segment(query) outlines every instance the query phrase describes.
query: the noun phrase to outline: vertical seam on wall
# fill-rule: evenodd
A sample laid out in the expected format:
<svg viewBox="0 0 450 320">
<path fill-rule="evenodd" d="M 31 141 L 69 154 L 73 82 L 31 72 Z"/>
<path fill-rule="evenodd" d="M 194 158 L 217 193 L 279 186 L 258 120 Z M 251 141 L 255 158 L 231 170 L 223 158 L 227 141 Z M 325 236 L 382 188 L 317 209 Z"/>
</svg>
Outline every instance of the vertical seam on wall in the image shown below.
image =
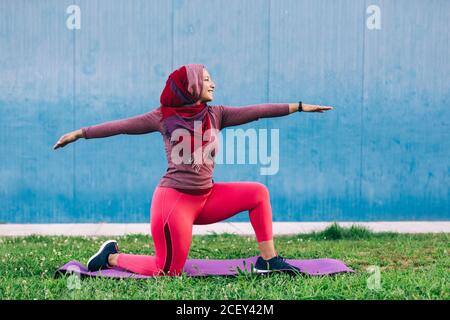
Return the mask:
<svg viewBox="0 0 450 320">
<path fill-rule="evenodd" d="M 73 115 L 72 124 L 72 130 L 75 130 L 76 122 L 76 105 L 75 107 L 76 99 L 76 35 L 77 29 L 72 29 L 73 37 L 73 82 L 72 91 L 73 89 L 72 96 L 72 111 Z M 73 168 L 72 195 L 73 199 L 72 214 L 75 214 L 77 208 L 76 207 L 76 146 L 74 143 L 72 156 Z"/>
<path fill-rule="evenodd" d="M 361 106 L 360 127 L 361 125 L 360 132 L 360 165 L 359 186 L 359 208 L 362 204 L 362 183 L 363 161 L 363 146 L 364 124 L 363 119 L 364 107 L 364 103 L 365 81 L 365 44 L 366 22 L 366 1 L 364 1 L 363 14 L 362 13 L 363 19 L 363 32 L 362 55 L 362 77 L 361 75 L 362 80 L 361 91 Z"/>
<path fill-rule="evenodd" d="M 271 30 L 271 0 L 268 0 L 268 24 L 267 37 L 268 37 L 267 41 L 268 45 L 267 64 L 267 86 L 266 90 L 267 96 L 267 100 L 269 103 L 270 95 L 270 62 L 271 54 L 270 56 L 271 46 L 270 42 Z"/>
<path fill-rule="evenodd" d="M 172 10 L 171 27 L 171 70 L 175 69 L 174 68 L 174 31 L 175 17 L 174 19 L 175 11 L 174 0 L 172 0 Z"/>
<path fill-rule="evenodd" d="M 271 66 L 270 62 L 271 56 L 270 54 L 271 48 L 271 0 L 268 0 L 268 20 L 267 41 L 268 45 L 267 62 L 267 80 L 266 95 L 267 93 L 266 99 L 266 103 L 270 103 L 270 72 Z M 268 123 L 269 119 L 265 118 L 266 125 L 267 135 L 269 132 L 269 127 Z M 265 183 L 268 188 L 269 177 L 267 174 L 265 178 Z M 269 147 L 272 148 L 272 146 Z"/>
</svg>

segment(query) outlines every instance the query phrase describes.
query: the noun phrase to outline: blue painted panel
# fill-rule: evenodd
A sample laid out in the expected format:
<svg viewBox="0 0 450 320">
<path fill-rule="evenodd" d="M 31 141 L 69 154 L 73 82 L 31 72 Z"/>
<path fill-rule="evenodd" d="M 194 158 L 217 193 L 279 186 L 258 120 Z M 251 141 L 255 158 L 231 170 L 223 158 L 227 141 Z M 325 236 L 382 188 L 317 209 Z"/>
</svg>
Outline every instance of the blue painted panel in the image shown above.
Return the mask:
<svg viewBox="0 0 450 320">
<path fill-rule="evenodd" d="M 159 106 L 159 97 L 171 67 L 171 36 L 172 6 L 169 1 L 134 1 L 132 6 L 123 1 L 79 1 L 83 14 L 83 25 L 80 32 L 76 32 L 75 89 L 76 93 L 76 110 L 75 115 L 77 127 L 81 127 L 118 119 L 127 118 L 150 111 Z M 123 135 L 100 139 L 82 140 L 74 146 L 76 151 L 75 166 L 76 209 L 72 214 L 72 219 L 82 221 L 126 221 L 130 222 L 149 221 L 150 215 L 150 203 L 153 191 L 159 179 L 166 172 L 166 164 L 162 139 L 159 132 L 145 135 Z"/>
<path fill-rule="evenodd" d="M 73 210 L 74 201 L 73 178 L 73 150 L 55 154 L 50 151 L 60 134 L 72 130 L 73 125 L 73 35 L 64 26 L 65 16 L 57 6 L 67 7 L 69 2 L 56 0 L 43 2 L 15 1 L 0 1 L 0 111 L 0 222 L 19 222 L 58 221 Z"/>
<path fill-rule="evenodd" d="M 448 112 L 450 104 L 450 1 L 403 1 L 378 1 L 383 13 L 381 30 L 365 32 L 364 100 L 362 121 L 364 129 L 362 135 L 362 168 L 361 209 L 367 219 L 450 219 L 449 197 L 450 175 L 450 118 Z"/>
<path fill-rule="evenodd" d="M 332 105 L 335 109 L 326 113 L 298 113 L 285 118 L 270 121 L 270 128 L 280 130 L 280 172 L 268 180 L 276 220 L 338 220 L 363 218 L 358 210 L 359 199 L 361 114 L 363 33 L 365 15 L 363 4 L 358 1 L 293 1 L 273 1 L 271 7 L 270 68 L 270 101 L 282 101 L 295 102 L 300 100 L 308 104 Z"/>
</svg>

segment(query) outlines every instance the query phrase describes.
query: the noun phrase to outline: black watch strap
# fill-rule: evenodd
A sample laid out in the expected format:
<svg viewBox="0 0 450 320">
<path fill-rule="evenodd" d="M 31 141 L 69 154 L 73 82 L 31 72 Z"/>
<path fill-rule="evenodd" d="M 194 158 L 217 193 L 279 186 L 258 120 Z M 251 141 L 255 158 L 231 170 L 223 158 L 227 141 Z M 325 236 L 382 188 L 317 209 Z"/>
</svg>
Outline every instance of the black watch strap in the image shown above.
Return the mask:
<svg viewBox="0 0 450 320">
<path fill-rule="evenodd" d="M 302 112 L 303 111 L 302 102 L 303 101 L 299 101 L 299 103 L 298 112 Z"/>
</svg>

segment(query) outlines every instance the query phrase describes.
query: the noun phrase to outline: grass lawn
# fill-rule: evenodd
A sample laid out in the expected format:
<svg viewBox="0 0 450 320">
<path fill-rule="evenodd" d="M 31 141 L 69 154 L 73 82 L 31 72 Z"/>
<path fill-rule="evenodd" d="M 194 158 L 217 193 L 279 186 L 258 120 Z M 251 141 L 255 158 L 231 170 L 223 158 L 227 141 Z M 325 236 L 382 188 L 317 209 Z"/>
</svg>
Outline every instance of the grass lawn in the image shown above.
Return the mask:
<svg viewBox="0 0 450 320">
<path fill-rule="evenodd" d="M 343 229 L 333 225 L 323 232 L 304 235 L 274 237 L 276 246 L 280 254 L 288 258 L 333 258 L 340 259 L 357 272 L 353 274 L 341 274 L 329 277 L 291 276 L 283 274 L 269 276 L 243 275 L 229 278 L 213 277 L 206 278 L 164 277 L 142 280 L 132 279 L 116 280 L 99 278 L 82 279 L 80 286 L 76 285 L 74 276 L 54 279 L 53 274 L 56 268 L 73 259 L 85 262 L 108 237 L 64 237 L 58 236 L 0 237 L 0 299 L 282 299 L 450 299 L 449 257 L 450 234 L 411 235 L 390 233 L 382 234 L 373 234 L 362 228 Z M 189 258 L 202 258 L 219 259 L 249 257 L 258 254 L 255 238 L 225 234 L 221 235 L 194 236 Z M 116 238 L 123 253 L 154 254 L 150 236 L 129 235 Z M 380 287 L 373 288 L 375 273 L 367 271 L 369 266 L 378 266 L 380 273 Z"/>
</svg>

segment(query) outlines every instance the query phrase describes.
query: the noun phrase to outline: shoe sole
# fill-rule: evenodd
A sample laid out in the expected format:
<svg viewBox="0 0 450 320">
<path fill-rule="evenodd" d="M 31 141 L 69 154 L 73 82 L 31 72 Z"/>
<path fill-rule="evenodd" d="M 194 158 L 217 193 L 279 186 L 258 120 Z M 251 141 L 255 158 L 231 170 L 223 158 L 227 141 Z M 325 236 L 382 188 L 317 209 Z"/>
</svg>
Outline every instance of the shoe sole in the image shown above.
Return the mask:
<svg viewBox="0 0 450 320">
<path fill-rule="evenodd" d="M 253 268 L 253 272 L 255 273 L 262 274 L 266 274 L 271 273 L 274 271 L 272 270 L 264 270 Z"/>
<path fill-rule="evenodd" d="M 253 268 L 253 272 L 255 273 L 262 274 L 279 273 L 285 273 L 294 274 L 299 273 L 299 272 L 292 270 L 264 270 Z"/>
<path fill-rule="evenodd" d="M 117 244 L 117 241 L 115 240 L 109 240 L 105 241 L 97 252 L 98 253 L 96 253 L 92 256 L 91 257 L 88 261 L 86 265 L 88 268 L 89 270 L 89 263 L 100 254 L 109 243 L 116 242 Z"/>
</svg>

